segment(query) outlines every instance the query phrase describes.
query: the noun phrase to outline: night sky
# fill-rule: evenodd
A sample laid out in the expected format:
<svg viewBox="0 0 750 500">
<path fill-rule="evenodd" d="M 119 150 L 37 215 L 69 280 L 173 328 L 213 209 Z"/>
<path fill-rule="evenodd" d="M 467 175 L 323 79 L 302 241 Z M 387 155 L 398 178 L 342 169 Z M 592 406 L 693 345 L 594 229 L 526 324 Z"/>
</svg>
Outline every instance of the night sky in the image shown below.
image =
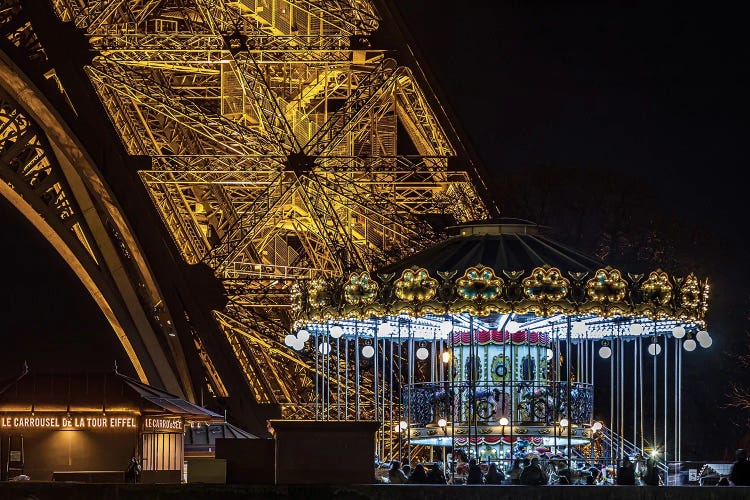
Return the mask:
<svg viewBox="0 0 750 500">
<path fill-rule="evenodd" d="M 735 425 L 736 413 L 713 409 L 725 403 L 723 394 L 730 380 L 750 383 L 727 354 L 745 349 L 750 274 L 744 261 L 747 236 L 746 184 L 741 181 L 748 156 L 743 140 L 749 136 L 744 94 L 749 87 L 744 71 L 748 57 L 742 16 L 721 4 L 684 5 L 691 2 L 626 2 L 500 1 L 447 3 L 422 0 L 397 2 L 404 18 L 447 99 L 447 104 L 455 111 L 496 187 L 507 177 L 538 166 L 631 174 L 658 194 L 662 209 L 703 228 L 721 243 L 721 254 L 712 256 L 718 262 L 708 321 L 715 345 L 688 362 L 688 378 L 693 389 L 684 409 L 687 418 L 709 418 L 707 429 L 696 429 L 696 454 L 717 459 L 736 447 L 747 430 Z M 0 337 L 4 345 L 0 361 L 0 376 L 17 374 L 24 359 L 37 371 L 78 369 L 82 359 L 90 370 L 111 369 L 116 358 L 123 372 L 131 370 L 104 317 L 64 262 L 20 215 L 2 198 L 0 212 L 4 233 L 0 261 L 5 263 L 5 275 L 0 291 Z M 514 216 L 513 209 L 497 199 L 505 216 Z"/>
</svg>

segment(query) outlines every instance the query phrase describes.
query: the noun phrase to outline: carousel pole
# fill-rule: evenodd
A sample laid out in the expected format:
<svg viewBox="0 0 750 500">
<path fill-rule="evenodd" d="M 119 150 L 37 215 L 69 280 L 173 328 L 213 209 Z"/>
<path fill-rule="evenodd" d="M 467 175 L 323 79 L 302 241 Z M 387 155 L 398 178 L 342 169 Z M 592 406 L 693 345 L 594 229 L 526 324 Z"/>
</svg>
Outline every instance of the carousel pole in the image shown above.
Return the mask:
<svg viewBox="0 0 750 500">
<path fill-rule="evenodd" d="M 411 464 L 411 448 L 410 441 L 411 431 L 410 426 L 412 422 L 412 387 L 414 379 L 414 364 L 413 360 L 414 354 L 414 343 L 411 318 L 409 318 L 407 325 L 408 344 L 407 361 L 407 372 L 408 382 L 407 386 L 408 394 L 407 419 L 407 443 L 407 457 Z"/>
<path fill-rule="evenodd" d="M 639 385 L 640 391 L 639 391 L 640 427 L 640 449 L 643 453 L 645 437 L 644 414 L 645 405 L 644 404 L 644 375 L 642 338 L 638 337 L 639 359 Z"/>
<path fill-rule="evenodd" d="M 615 417 L 615 357 L 617 349 L 612 349 L 612 353 L 609 358 L 609 458 L 610 464 L 614 460 L 615 450 L 615 436 L 611 433 L 614 429 Z M 614 347 L 614 334 L 612 337 L 612 344 Z M 620 325 L 618 324 L 616 329 L 620 330 Z"/>
<path fill-rule="evenodd" d="M 476 413 L 476 387 L 478 374 L 476 369 L 477 359 L 476 347 L 474 341 L 474 318 L 472 314 L 470 317 L 470 334 L 469 357 L 470 364 L 469 371 L 469 377 L 471 385 L 471 392 L 469 429 L 469 448 L 471 445 L 471 425 L 473 422 L 474 428 L 475 450 L 475 457 L 479 463 L 479 454 L 478 450 L 479 446 L 478 439 L 478 431 Z"/>
<path fill-rule="evenodd" d="M 381 456 L 385 456 L 386 446 L 386 377 L 385 373 L 386 367 L 386 339 L 385 336 L 382 340 L 382 359 L 381 370 L 382 374 L 381 389 L 382 393 L 381 400 Z"/>
<path fill-rule="evenodd" d="M 348 390 L 349 386 L 349 341 L 345 336 L 344 341 L 344 354 L 345 358 L 344 375 L 345 379 L 344 394 L 344 419 L 347 420 L 349 419 L 349 411 L 348 398 L 349 394 Z"/>
<path fill-rule="evenodd" d="M 329 400 L 330 392 L 330 358 L 329 354 L 331 349 L 330 345 L 329 326 L 327 323 L 326 328 L 324 344 L 328 346 L 325 353 L 321 353 L 321 358 L 323 365 L 323 371 L 324 375 L 322 383 L 323 395 L 323 420 L 330 420 L 330 398 Z"/>
<path fill-rule="evenodd" d="M 666 477 L 664 483 L 669 487 L 669 464 L 667 461 L 667 424 L 669 416 L 668 417 L 667 399 L 668 395 L 667 388 L 667 367 L 669 359 L 667 350 L 668 348 L 666 334 L 664 337 L 664 463 L 667 467 Z"/>
<path fill-rule="evenodd" d="M 657 438 L 657 358 L 654 354 L 653 359 L 653 384 L 652 388 L 653 394 L 653 428 L 652 449 L 652 453 L 656 450 Z M 656 332 L 656 326 L 654 326 L 654 335 Z"/>
<path fill-rule="evenodd" d="M 355 419 L 360 421 L 360 351 L 360 341 L 359 343 L 360 336 L 358 320 L 355 320 L 355 393 Z"/>
<path fill-rule="evenodd" d="M 682 463 L 682 353 L 682 349 L 677 349 L 680 354 L 680 364 L 678 372 L 679 375 L 678 380 L 680 381 L 678 395 L 678 415 L 677 419 L 678 423 L 677 430 L 677 461 Z"/>
<path fill-rule="evenodd" d="M 320 420 L 319 408 L 320 404 L 320 384 L 321 380 L 320 375 L 320 370 L 322 370 L 322 364 L 319 370 L 319 341 L 318 334 L 316 331 L 315 336 L 315 393 L 316 397 L 315 410 L 315 421 Z"/>
<path fill-rule="evenodd" d="M 593 388 L 596 379 L 595 374 L 595 359 L 598 353 L 596 348 L 594 339 L 592 339 L 588 342 L 590 342 L 590 373 L 591 375 L 590 382 L 592 386 L 592 395 L 593 393 Z"/>
<path fill-rule="evenodd" d="M 398 351 L 398 372 L 399 396 L 400 405 L 399 406 L 399 414 L 398 418 L 399 422 L 399 437 L 398 453 L 399 459 L 403 460 L 402 439 L 402 433 L 403 429 L 400 428 L 400 423 L 403 417 L 404 401 L 404 386 L 402 374 L 402 367 L 403 363 L 401 339 L 401 319 L 397 317 L 397 323 L 398 345 L 397 343 Z"/>
<path fill-rule="evenodd" d="M 450 342 L 451 356 L 449 366 L 449 374 L 451 391 L 450 396 L 451 426 L 451 458 L 451 484 L 455 484 L 455 461 L 456 456 L 455 437 L 456 414 L 455 395 L 455 379 L 454 375 L 455 351 L 455 327 L 454 318 L 450 317 L 453 324 L 450 335 Z"/>
<path fill-rule="evenodd" d="M 566 450 L 568 471 L 571 471 L 571 431 L 572 425 L 570 409 L 571 409 L 571 391 L 572 387 L 571 382 L 571 368 L 570 364 L 571 344 L 571 318 L 569 314 L 566 318 L 566 382 L 566 400 L 566 416 L 568 424 L 566 427 L 567 431 L 567 446 Z"/>
<path fill-rule="evenodd" d="M 378 377 L 379 367 L 379 355 L 378 348 L 379 346 L 377 332 L 377 327 L 375 327 L 373 333 L 373 342 L 375 351 L 373 358 L 373 388 L 374 392 L 373 397 L 374 406 L 373 411 L 373 420 L 378 421 L 379 405 L 379 388 Z"/>
<path fill-rule="evenodd" d="M 336 338 L 336 379 L 337 383 L 336 400 L 337 416 L 337 420 L 341 420 L 341 383 L 340 358 L 340 338 Z"/>
<path fill-rule="evenodd" d="M 389 344 L 390 345 L 389 368 L 389 415 L 391 434 L 394 420 L 393 415 L 393 380 L 394 358 L 393 360 L 394 352 L 394 344 L 392 336 L 391 336 Z M 390 460 L 393 461 L 393 439 L 391 436 L 390 443 Z"/>
<path fill-rule="evenodd" d="M 637 400 L 638 386 L 637 382 L 638 370 L 638 338 L 636 338 L 633 343 L 633 442 L 634 446 L 637 442 Z"/>
<path fill-rule="evenodd" d="M 679 424 L 678 414 L 679 398 L 679 376 L 678 378 L 680 348 L 679 339 L 675 337 L 674 340 L 674 385 L 674 428 L 675 432 L 674 441 L 674 446 L 673 459 L 679 463 L 679 446 L 678 442 Z"/>
<path fill-rule="evenodd" d="M 559 423 L 560 419 L 559 404 L 555 404 L 553 407 L 553 435 L 554 453 L 555 455 L 559 452 L 558 439 Z M 555 369 L 554 380 L 559 380 L 560 378 L 557 368 L 557 364 L 559 359 L 559 340 L 555 352 Z M 554 399 L 557 403 L 559 397 L 559 389 L 560 385 L 559 382 L 555 382 L 554 393 L 555 395 Z M 554 327 L 555 336 L 557 337 L 556 327 Z"/>
<path fill-rule="evenodd" d="M 620 391 L 619 401 L 620 409 L 620 415 L 619 419 L 620 423 L 620 451 L 619 458 L 621 463 L 625 454 L 625 403 L 625 362 L 626 358 L 625 349 L 625 339 L 621 336 L 620 341 L 619 339 L 621 355 L 619 359 L 620 371 L 619 375 Z"/>
<path fill-rule="evenodd" d="M 510 350 L 510 382 L 511 394 L 510 423 L 509 441 L 511 460 L 511 467 L 515 458 L 514 455 L 514 427 L 516 419 L 516 415 L 517 407 L 516 400 L 518 393 L 515 380 L 514 349 L 512 339 L 512 334 L 506 331 L 504 337 L 504 347 L 506 342 Z M 515 316 L 514 312 L 509 314 Z M 506 369 L 506 378 L 508 372 Z"/>
<path fill-rule="evenodd" d="M 438 366 L 436 364 L 437 358 L 436 351 L 438 347 L 437 330 L 433 329 L 433 341 L 430 346 L 430 380 L 433 385 L 440 380 L 437 374 L 437 370 Z"/>
</svg>

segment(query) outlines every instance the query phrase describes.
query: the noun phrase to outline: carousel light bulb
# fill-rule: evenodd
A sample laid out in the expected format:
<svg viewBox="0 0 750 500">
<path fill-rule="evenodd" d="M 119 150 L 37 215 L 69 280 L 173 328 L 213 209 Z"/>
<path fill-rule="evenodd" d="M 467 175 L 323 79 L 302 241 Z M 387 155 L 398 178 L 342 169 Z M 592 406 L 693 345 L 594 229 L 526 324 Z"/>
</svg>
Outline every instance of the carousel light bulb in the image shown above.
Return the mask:
<svg viewBox="0 0 750 500">
<path fill-rule="evenodd" d="M 701 331 L 698 331 L 695 337 L 698 343 L 703 343 L 701 342 L 707 339 L 711 337 L 710 336 L 708 332 L 704 330 L 699 330 Z"/>
<path fill-rule="evenodd" d="M 552 349 L 548 348 L 546 350 L 546 358 L 549 362 L 554 356 L 554 352 Z"/>
<path fill-rule="evenodd" d="M 521 326 L 518 322 L 514 321 L 509 321 L 506 326 L 505 328 L 506 332 L 510 333 L 511 334 L 518 332 Z"/>
<path fill-rule="evenodd" d="M 706 336 L 703 340 L 699 339 L 698 341 L 699 345 L 704 348 L 709 348 L 712 344 L 712 339 L 710 336 Z"/>
<path fill-rule="evenodd" d="M 576 335 L 582 335 L 586 333 L 586 326 L 585 322 L 581 321 L 577 321 L 572 324 L 572 328 L 571 332 Z"/>
<path fill-rule="evenodd" d="M 560 426 L 563 427 L 567 427 L 569 424 L 569 422 L 567 418 L 562 418 L 560 421 Z"/>
<path fill-rule="evenodd" d="M 661 346 L 657 343 L 650 343 L 647 349 L 649 354 L 653 356 L 660 354 L 661 350 Z"/>
<path fill-rule="evenodd" d="M 672 329 L 672 334 L 674 338 L 680 339 L 684 337 L 686 333 L 685 327 L 681 326 L 677 326 Z"/>
<path fill-rule="evenodd" d="M 696 346 L 696 342 L 692 339 L 687 339 L 683 344 L 684 349 L 689 352 L 695 350 Z"/>
<path fill-rule="evenodd" d="M 290 334 L 289 334 L 285 336 L 284 341 L 285 345 L 292 347 L 297 339 L 296 335 Z"/>
<path fill-rule="evenodd" d="M 441 355 L 441 358 L 442 362 L 447 364 L 448 363 L 451 361 L 452 356 L 450 351 L 443 351 Z"/>
<path fill-rule="evenodd" d="M 308 341 L 310 337 L 310 333 L 307 330 L 303 329 L 298 331 L 297 335 L 297 339 L 299 339 L 303 343 Z"/>
<path fill-rule="evenodd" d="M 402 420 L 402 421 L 399 422 L 399 425 L 400 429 L 404 430 L 408 427 L 408 423 L 407 422 Z"/>
<path fill-rule="evenodd" d="M 305 346 L 305 342 L 301 341 L 299 338 L 295 338 L 295 339 L 291 345 L 291 347 L 297 351 L 301 351 Z"/>
<path fill-rule="evenodd" d="M 447 335 L 451 333 L 453 329 L 453 325 L 452 321 L 446 320 L 447 321 L 443 321 L 440 325 L 440 333 L 443 335 Z"/>
<path fill-rule="evenodd" d="M 640 336 L 644 331 L 644 329 L 642 325 L 638 323 L 634 323 L 630 325 L 630 334 L 636 336 Z"/>
<path fill-rule="evenodd" d="M 322 342 L 318 347 L 319 352 L 323 355 L 325 355 L 329 354 L 331 347 L 329 343 L 327 342 Z"/>
<path fill-rule="evenodd" d="M 424 347 L 421 347 L 416 350 L 416 357 L 420 360 L 424 360 L 428 358 L 429 354 L 429 353 L 428 349 Z"/>
<path fill-rule="evenodd" d="M 393 332 L 393 328 L 389 321 L 388 323 L 386 320 L 386 322 L 380 323 L 377 328 L 378 328 L 378 335 L 383 336 L 388 336 L 392 334 Z"/>
<path fill-rule="evenodd" d="M 602 429 L 603 425 L 601 422 L 597 421 L 593 423 L 592 427 L 592 431 L 596 432 Z"/>
<path fill-rule="evenodd" d="M 446 419 L 442 418 L 438 420 L 438 426 L 442 428 L 446 427 L 447 423 Z"/>
<path fill-rule="evenodd" d="M 362 355 L 366 358 L 372 358 L 374 354 L 374 347 L 370 345 L 367 345 L 362 348 Z"/>
<path fill-rule="evenodd" d="M 612 352 L 611 348 L 608 346 L 601 346 L 598 352 L 600 357 L 604 359 L 608 359 L 611 356 Z"/>
<path fill-rule="evenodd" d="M 503 416 L 503 417 L 500 418 L 498 422 L 501 426 L 507 426 L 509 422 L 508 418 Z"/>
<path fill-rule="evenodd" d="M 329 332 L 330 336 L 334 339 L 339 339 L 344 333 L 344 331 L 342 327 L 338 325 L 335 325 L 330 328 Z"/>
</svg>

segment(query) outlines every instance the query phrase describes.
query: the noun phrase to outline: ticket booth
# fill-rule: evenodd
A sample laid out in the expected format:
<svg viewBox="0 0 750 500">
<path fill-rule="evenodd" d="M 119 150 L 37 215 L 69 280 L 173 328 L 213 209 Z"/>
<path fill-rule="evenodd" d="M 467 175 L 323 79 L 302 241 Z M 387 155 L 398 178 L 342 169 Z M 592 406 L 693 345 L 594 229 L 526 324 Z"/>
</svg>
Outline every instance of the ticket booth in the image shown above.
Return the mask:
<svg viewBox="0 0 750 500">
<path fill-rule="evenodd" d="M 26 373 L 0 386 L 0 461 L 3 481 L 23 473 L 32 480 L 51 481 L 124 482 L 129 465 L 134 457 L 141 465 L 140 482 L 181 482 L 184 454 L 184 429 L 186 425 L 224 421 L 223 417 L 175 396 L 118 373 L 112 372 L 92 374 L 46 374 Z"/>
</svg>

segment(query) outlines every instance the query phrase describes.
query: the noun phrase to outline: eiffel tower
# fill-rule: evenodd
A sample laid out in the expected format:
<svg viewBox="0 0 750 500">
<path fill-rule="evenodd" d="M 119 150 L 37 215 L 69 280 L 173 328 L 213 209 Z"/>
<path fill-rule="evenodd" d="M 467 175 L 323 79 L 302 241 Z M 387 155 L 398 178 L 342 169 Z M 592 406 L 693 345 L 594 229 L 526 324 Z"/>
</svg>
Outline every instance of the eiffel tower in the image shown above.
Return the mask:
<svg viewBox="0 0 750 500">
<path fill-rule="evenodd" d="M 282 342 L 290 327 L 290 290 L 299 279 L 346 276 L 351 269 L 376 269 L 440 240 L 444 227 L 497 214 L 475 158 L 410 43 L 393 1 L 380 0 L 2 0 L 0 8 L 0 193 L 25 215 L 66 260 L 99 305 L 125 349 L 140 379 L 195 401 L 203 394 L 216 397 L 247 430 L 264 433 L 266 417 L 311 418 L 315 373 L 308 355 L 288 349 Z"/>
</svg>

